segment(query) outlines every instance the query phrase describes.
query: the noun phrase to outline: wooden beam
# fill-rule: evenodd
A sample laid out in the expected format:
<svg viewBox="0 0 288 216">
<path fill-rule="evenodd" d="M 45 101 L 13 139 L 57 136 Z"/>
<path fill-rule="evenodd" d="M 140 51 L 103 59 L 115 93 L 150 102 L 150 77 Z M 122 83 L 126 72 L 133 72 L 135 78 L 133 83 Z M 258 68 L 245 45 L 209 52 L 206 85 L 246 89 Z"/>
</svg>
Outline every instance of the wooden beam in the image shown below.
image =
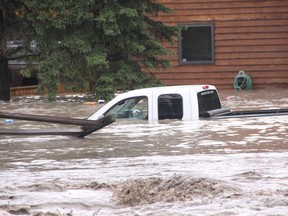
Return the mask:
<svg viewBox="0 0 288 216">
<path fill-rule="evenodd" d="M 11 129 L 1 128 L 0 131 L 0 135 L 34 135 L 32 136 L 39 135 L 55 135 L 68 136 L 72 136 L 81 137 L 82 133 L 83 135 L 83 130 L 79 128 L 80 129 L 66 129 L 60 128 L 62 129 L 58 129 L 52 128 L 54 129 Z"/>
<path fill-rule="evenodd" d="M 95 126 L 103 124 L 101 122 L 101 121 L 90 120 L 84 119 L 79 119 L 67 117 L 50 116 L 46 115 L 40 115 L 24 114 L 10 113 L 0 112 L 0 118 L 16 119 L 21 120 L 33 121 L 44 122 L 53 123 L 68 124 L 72 125 L 89 126 Z"/>
<path fill-rule="evenodd" d="M 18 114 L 17 114 L 0 112 L 0 118 L 18 119 L 20 120 L 35 121 L 53 123 L 67 124 L 74 125 L 78 125 L 83 126 L 79 129 L 65 129 L 61 128 L 57 129 L 7 129 L 0 129 L 0 135 L 55 135 L 70 136 L 74 136 L 82 138 L 108 125 L 115 121 L 112 116 L 104 116 L 103 118 L 96 120 L 77 119 L 73 118 L 63 117 L 59 117 L 43 115 Z"/>
</svg>

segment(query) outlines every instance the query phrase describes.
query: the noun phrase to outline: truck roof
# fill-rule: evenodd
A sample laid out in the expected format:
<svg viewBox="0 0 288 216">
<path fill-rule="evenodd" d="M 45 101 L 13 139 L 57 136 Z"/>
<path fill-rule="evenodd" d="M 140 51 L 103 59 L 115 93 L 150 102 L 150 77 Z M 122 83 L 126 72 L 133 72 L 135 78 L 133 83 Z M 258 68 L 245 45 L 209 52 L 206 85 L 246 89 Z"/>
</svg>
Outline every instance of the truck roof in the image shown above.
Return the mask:
<svg viewBox="0 0 288 216">
<path fill-rule="evenodd" d="M 131 97 L 133 96 L 150 94 L 148 93 L 156 91 L 161 91 L 165 90 L 166 91 L 170 91 L 182 89 L 182 90 L 187 89 L 191 89 L 195 90 L 196 93 L 200 92 L 204 90 L 212 89 L 216 89 L 215 86 L 211 85 L 207 85 L 203 84 L 205 85 L 182 85 L 170 86 L 166 86 L 154 87 L 137 89 L 122 93 L 117 96 L 124 94 L 126 98 L 129 94 Z"/>
</svg>

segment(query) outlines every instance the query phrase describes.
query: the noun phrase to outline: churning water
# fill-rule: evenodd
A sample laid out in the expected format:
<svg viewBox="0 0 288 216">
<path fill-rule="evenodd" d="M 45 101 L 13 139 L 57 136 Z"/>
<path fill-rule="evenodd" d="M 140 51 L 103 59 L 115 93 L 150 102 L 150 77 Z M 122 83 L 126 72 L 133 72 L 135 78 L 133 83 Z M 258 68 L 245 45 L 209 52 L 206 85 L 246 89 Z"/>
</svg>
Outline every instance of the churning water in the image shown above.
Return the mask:
<svg viewBox="0 0 288 216">
<path fill-rule="evenodd" d="M 21 137 L 5 136 L 0 137 L 0 215 L 69 216 L 121 215 L 154 216 L 215 215 L 219 216 L 234 215 L 288 215 L 288 116 L 270 117 L 206 120 L 194 122 L 166 121 L 150 124 L 143 122 L 118 121 L 82 139 L 57 136 L 25 136 Z M 0 102 L 0 110 L 21 113 L 85 118 L 91 115 L 97 109 L 97 105 L 84 105 L 85 97 L 69 96 L 58 98 L 56 103 L 48 103 L 40 97 L 22 98 L 15 99 L 9 103 Z M 224 107 L 231 107 L 235 110 L 252 109 L 288 108 L 288 89 L 271 89 L 263 91 L 222 91 L 221 96 Z M 14 120 L 14 124 L 6 124 L 1 120 L 0 126 L 7 128 L 29 128 L 68 127 L 60 125 Z"/>
</svg>

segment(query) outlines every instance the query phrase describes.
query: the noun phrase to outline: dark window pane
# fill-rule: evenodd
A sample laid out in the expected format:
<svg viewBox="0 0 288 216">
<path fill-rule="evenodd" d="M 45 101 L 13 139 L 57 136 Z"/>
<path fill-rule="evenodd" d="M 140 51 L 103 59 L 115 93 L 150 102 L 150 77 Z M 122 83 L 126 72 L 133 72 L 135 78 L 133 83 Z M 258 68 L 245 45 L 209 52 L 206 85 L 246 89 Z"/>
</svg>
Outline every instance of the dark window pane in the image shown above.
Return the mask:
<svg viewBox="0 0 288 216">
<path fill-rule="evenodd" d="M 180 62 L 185 63 L 212 63 L 214 59 L 213 54 L 213 36 L 212 27 L 211 25 L 209 26 L 188 26 L 182 29 L 181 32 L 181 39 Z"/>
<path fill-rule="evenodd" d="M 158 118 L 159 120 L 164 119 L 182 119 L 183 117 L 183 100 L 180 94 L 166 94 L 164 95 L 160 95 L 158 98 Z"/>
</svg>

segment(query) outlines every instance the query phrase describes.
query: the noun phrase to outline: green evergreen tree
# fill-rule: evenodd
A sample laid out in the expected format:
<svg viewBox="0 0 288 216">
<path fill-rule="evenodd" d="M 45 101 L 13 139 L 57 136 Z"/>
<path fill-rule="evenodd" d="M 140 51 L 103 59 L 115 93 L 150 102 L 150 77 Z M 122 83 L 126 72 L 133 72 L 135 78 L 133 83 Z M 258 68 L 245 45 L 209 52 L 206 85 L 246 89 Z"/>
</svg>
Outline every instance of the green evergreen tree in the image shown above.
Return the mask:
<svg viewBox="0 0 288 216">
<path fill-rule="evenodd" d="M 167 26 L 161 22 L 153 19 L 159 13 L 172 12 L 168 9 L 154 0 L 80 0 L 76 1 L 70 0 L 19 0 L 25 7 L 25 20 L 33 30 L 32 35 L 40 54 L 39 61 L 39 77 L 41 90 L 47 87 L 50 99 L 54 99 L 60 83 L 64 83 L 67 89 L 84 88 L 88 81 L 93 84 L 93 89 L 96 94 L 97 98 L 110 99 L 117 89 L 127 90 L 157 83 L 153 77 L 143 72 L 153 68 L 168 67 L 170 61 L 160 58 L 170 53 L 168 49 L 164 48 L 161 42 L 166 41 L 172 42 L 176 32 L 176 28 Z"/>
</svg>

